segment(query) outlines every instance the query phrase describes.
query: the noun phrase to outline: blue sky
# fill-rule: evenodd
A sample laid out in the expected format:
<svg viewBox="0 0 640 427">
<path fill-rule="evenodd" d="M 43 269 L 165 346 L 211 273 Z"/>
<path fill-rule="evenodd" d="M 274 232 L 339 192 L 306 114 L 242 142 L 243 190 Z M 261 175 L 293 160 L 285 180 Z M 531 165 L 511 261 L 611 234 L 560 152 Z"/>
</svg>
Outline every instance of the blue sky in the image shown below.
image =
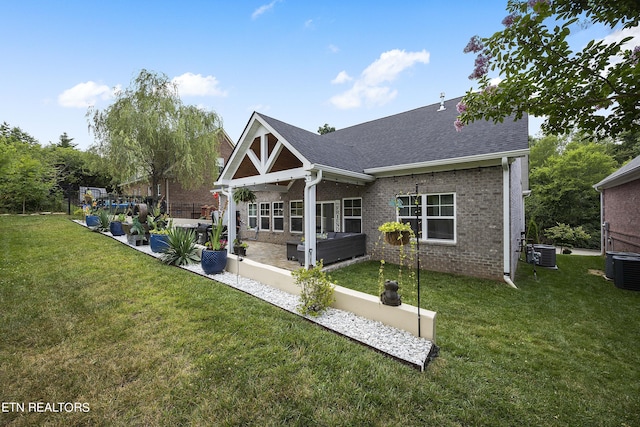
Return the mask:
<svg viewBox="0 0 640 427">
<path fill-rule="evenodd" d="M 84 150 L 94 141 L 88 131 L 85 115 L 90 104 L 101 110 L 111 103 L 114 87 L 127 88 L 142 68 L 164 74 L 178 83 L 182 101 L 219 113 L 226 131 L 236 143 L 254 110 L 313 132 L 326 122 L 337 129 L 438 102 L 441 91 L 447 99 L 461 96 L 475 84 L 467 78 L 473 68 L 474 55 L 461 52 L 472 35 L 487 36 L 502 28 L 500 23 L 506 14 L 506 0 L 466 1 L 402 1 L 388 2 L 277 0 L 235 1 L 43 1 L 24 0 L 3 3 L 1 33 L 3 62 L 0 68 L 0 120 L 21 128 L 45 145 L 65 132 Z M 531 120 L 530 133 L 537 133 L 538 120 Z"/>
</svg>

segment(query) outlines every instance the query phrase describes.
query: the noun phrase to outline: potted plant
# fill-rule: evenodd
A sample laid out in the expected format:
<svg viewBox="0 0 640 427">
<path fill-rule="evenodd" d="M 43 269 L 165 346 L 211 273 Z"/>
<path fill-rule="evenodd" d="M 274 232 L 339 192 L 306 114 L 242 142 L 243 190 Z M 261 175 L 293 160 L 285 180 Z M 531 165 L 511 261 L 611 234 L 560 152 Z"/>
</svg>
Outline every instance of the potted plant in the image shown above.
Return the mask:
<svg viewBox="0 0 640 427">
<path fill-rule="evenodd" d="M 384 234 L 385 241 L 390 244 L 396 246 L 405 245 L 409 243 L 410 239 L 414 234 L 409 223 L 404 223 L 396 221 L 383 223 L 383 224 L 377 228 Z"/>
<path fill-rule="evenodd" d="M 127 236 L 128 243 L 133 246 L 138 246 L 145 243 L 146 235 L 146 229 L 140 221 L 138 217 L 134 217 L 131 225 L 130 232 Z"/>
<path fill-rule="evenodd" d="M 217 216 L 217 220 L 213 221 L 210 240 L 205 243 L 206 248 L 202 250 L 201 261 L 201 265 L 205 274 L 214 274 L 221 273 L 226 266 L 227 258 L 227 252 L 226 248 L 227 244 L 227 240 L 223 238 L 223 231 L 224 227 L 223 222 L 224 217 L 228 203 L 228 199 L 221 213 L 221 214 Z"/>
<path fill-rule="evenodd" d="M 114 214 L 109 226 L 110 231 L 113 236 L 121 236 L 125 234 L 123 227 L 123 223 L 125 222 L 126 218 L 125 213 Z"/>
<path fill-rule="evenodd" d="M 248 244 L 244 242 L 243 242 L 239 239 L 235 239 L 233 243 L 233 253 L 236 255 L 242 256 L 246 256 L 246 249 L 248 248 Z"/>
<path fill-rule="evenodd" d="M 256 196 L 254 192 L 248 188 L 242 187 L 235 190 L 233 194 L 233 198 L 236 203 L 241 202 L 253 203 L 256 199 Z"/>
<path fill-rule="evenodd" d="M 160 260 L 164 263 L 177 266 L 191 264 L 198 262 L 197 248 L 195 242 L 195 234 L 193 230 L 189 230 L 181 227 L 173 227 L 167 230 L 168 241 L 167 242 L 167 247 L 160 256 Z"/>
</svg>

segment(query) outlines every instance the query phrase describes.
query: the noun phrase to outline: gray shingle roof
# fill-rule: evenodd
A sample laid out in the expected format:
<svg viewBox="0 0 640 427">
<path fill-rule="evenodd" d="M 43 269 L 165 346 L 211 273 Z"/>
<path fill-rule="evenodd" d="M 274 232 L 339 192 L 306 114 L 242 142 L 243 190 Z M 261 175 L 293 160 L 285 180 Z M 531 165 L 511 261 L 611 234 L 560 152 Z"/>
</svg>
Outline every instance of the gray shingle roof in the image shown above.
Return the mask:
<svg viewBox="0 0 640 427">
<path fill-rule="evenodd" d="M 597 189 L 604 188 L 615 186 L 617 182 L 622 183 L 626 182 L 625 177 L 633 178 L 636 174 L 640 175 L 640 156 L 638 156 L 619 169 L 608 176 L 598 183 L 593 186 Z"/>
<path fill-rule="evenodd" d="M 393 166 L 403 169 L 401 165 L 528 149 L 528 120 L 527 116 L 517 122 L 508 118 L 502 123 L 495 124 L 491 122 L 481 121 L 470 124 L 460 132 L 456 131 L 453 124 L 457 116 L 456 104 L 462 99 L 456 98 L 445 102 L 446 111 L 438 111 L 439 103 L 434 104 L 342 129 L 323 135 L 315 134 L 261 114 L 262 118 L 311 162 L 355 172 L 362 172 L 366 169 Z"/>
</svg>

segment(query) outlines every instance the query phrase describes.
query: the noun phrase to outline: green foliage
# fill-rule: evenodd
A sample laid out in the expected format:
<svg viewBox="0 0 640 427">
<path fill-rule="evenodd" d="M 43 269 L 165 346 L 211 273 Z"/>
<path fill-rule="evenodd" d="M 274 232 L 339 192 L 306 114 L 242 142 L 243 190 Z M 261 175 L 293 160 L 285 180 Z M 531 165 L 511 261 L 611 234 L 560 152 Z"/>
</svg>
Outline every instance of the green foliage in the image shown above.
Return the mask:
<svg viewBox="0 0 640 427">
<path fill-rule="evenodd" d="M 323 126 L 319 127 L 317 132 L 321 135 L 322 135 L 333 132 L 336 130 L 335 127 L 329 126 L 326 122 Z"/>
<path fill-rule="evenodd" d="M 110 220 L 109 215 L 107 211 L 101 208 L 98 212 L 98 216 L 100 220 L 100 225 L 97 229 L 96 231 L 100 231 L 102 232 L 107 231 L 109 230 Z"/>
<path fill-rule="evenodd" d="M 577 243 L 587 241 L 591 236 L 583 230 L 582 226 L 574 227 L 570 227 L 569 225 L 562 223 L 557 223 L 556 226 L 548 228 L 544 231 L 546 237 L 550 238 L 556 245 L 560 245 L 562 249 L 565 247 L 570 248 L 574 247 Z"/>
<path fill-rule="evenodd" d="M 255 202 L 256 198 L 256 194 L 250 189 L 245 187 L 235 189 L 233 195 L 233 199 L 236 203 L 243 202 L 251 203 Z"/>
<path fill-rule="evenodd" d="M 300 305 L 297 307 L 301 314 L 305 315 L 318 316 L 332 304 L 334 300 L 334 287 L 326 273 L 322 271 L 323 265 L 320 260 L 316 266 L 308 269 L 302 268 L 292 272 L 296 284 L 302 288 L 300 296 Z"/>
<path fill-rule="evenodd" d="M 207 174 L 215 178 L 216 171 L 211 167 L 218 157 L 218 151 L 221 121 L 216 113 L 202 110 L 194 106 L 185 106 L 180 99 L 176 85 L 165 75 L 142 70 L 127 89 L 118 93 L 113 104 L 102 111 L 90 109 L 87 113 L 91 131 L 95 134 L 98 144 L 96 148 L 108 163 L 114 176 L 121 182 L 143 173 L 149 178 L 154 189 L 162 179 L 169 178 L 174 179 L 186 189 L 191 189 L 202 185 Z"/>
<path fill-rule="evenodd" d="M 397 232 L 408 231 L 413 233 L 410 223 L 405 223 L 394 221 L 390 222 L 386 222 L 379 226 L 378 230 L 384 233 L 391 232 Z"/>
<path fill-rule="evenodd" d="M 591 41 L 574 52 L 567 41 L 572 34 L 590 26 L 603 26 L 608 29 L 625 30 L 637 26 L 640 21 L 640 2 L 630 0 L 593 2 L 568 0 L 538 1 L 509 0 L 503 29 L 486 38 L 474 37 L 464 51 L 477 53 L 476 68 L 470 78 L 479 80 L 480 90 L 469 89 L 462 102 L 467 108 L 461 110 L 460 119 L 464 124 L 483 119 L 499 122 L 512 115 L 519 119 L 526 113 L 546 119 L 541 128 L 547 133 L 563 134 L 576 128 L 601 135 L 614 136 L 630 130 L 640 131 L 640 88 L 637 84 L 640 79 L 640 50 L 635 49 L 630 37 Z M 491 86 L 490 71 L 495 71 L 502 80 L 497 86 Z"/>
<path fill-rule="evenodd" d="M 161 254 L 160 259 L 163 263 L 177 266 L 197 263 L 199 260 L 195 243 L 195 234 L 192 229 L 191 231 L 181 227 L 173 227 L 168 233 L 168 248 Z"/>
<path fill-rule="evenodd" d="M 531 243 L 535 244 L 539 243 L 539 229 L 537 224 L 533 217 L 532 219 L 531 217 L 528 224 L 526 233 L 526 237 L 527 243 Z"/>
<path fill-rule="evenodd" d="M 566 145 L 561 153 L 557 152 L 538 162 L 538 166 L 530 171 L 530 186 L 532 191 L 531 196 L 525 200 L 526 216 L 535 220 L 541 230 L 552 227 L 558 223 L 564 223 L 573 226 L 583 226 L 587 232 L 592 233 L 594 240 L 589 243 L 590 247 L 598 244 L 599 240 L 600 206 L 599 194 L 592 186 L 613 172 L 618 166 L 613 158 L 608 154 L 606 145 L 574 140 Z"/>
</svg>

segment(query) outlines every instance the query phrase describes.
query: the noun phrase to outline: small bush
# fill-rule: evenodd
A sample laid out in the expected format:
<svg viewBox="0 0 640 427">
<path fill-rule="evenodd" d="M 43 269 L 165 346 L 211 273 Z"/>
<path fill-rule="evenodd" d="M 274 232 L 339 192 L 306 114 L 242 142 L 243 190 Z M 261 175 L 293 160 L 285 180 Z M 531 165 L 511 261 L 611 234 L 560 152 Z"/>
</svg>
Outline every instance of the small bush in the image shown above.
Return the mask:
<svg viewBox="0 0 640 427">
<path fill-rule="evenodd" d="M 193 230 L 189 230 L 179 227 L 173 227 L 168 234 L 168 248 L 162 254 L 159 259 L 166 264 L 180 266 L 199 262 L 199 258 L 197 253 L 197 249 L 195 243 L 195 234 Z"/>
<path fill-rule="evenodd" d="M 318 316 L 334 302 L 334 287 L 326 273 L 322 271 L 323 265 L 321 261 L 315 267 L 308 269 L 302 268 L 292 272 L 296 285 L 301 286 L 302 290 L 300 297 L 301 304 L 298 307 L 299 312 L 304 315 Z"/>
</svg>

